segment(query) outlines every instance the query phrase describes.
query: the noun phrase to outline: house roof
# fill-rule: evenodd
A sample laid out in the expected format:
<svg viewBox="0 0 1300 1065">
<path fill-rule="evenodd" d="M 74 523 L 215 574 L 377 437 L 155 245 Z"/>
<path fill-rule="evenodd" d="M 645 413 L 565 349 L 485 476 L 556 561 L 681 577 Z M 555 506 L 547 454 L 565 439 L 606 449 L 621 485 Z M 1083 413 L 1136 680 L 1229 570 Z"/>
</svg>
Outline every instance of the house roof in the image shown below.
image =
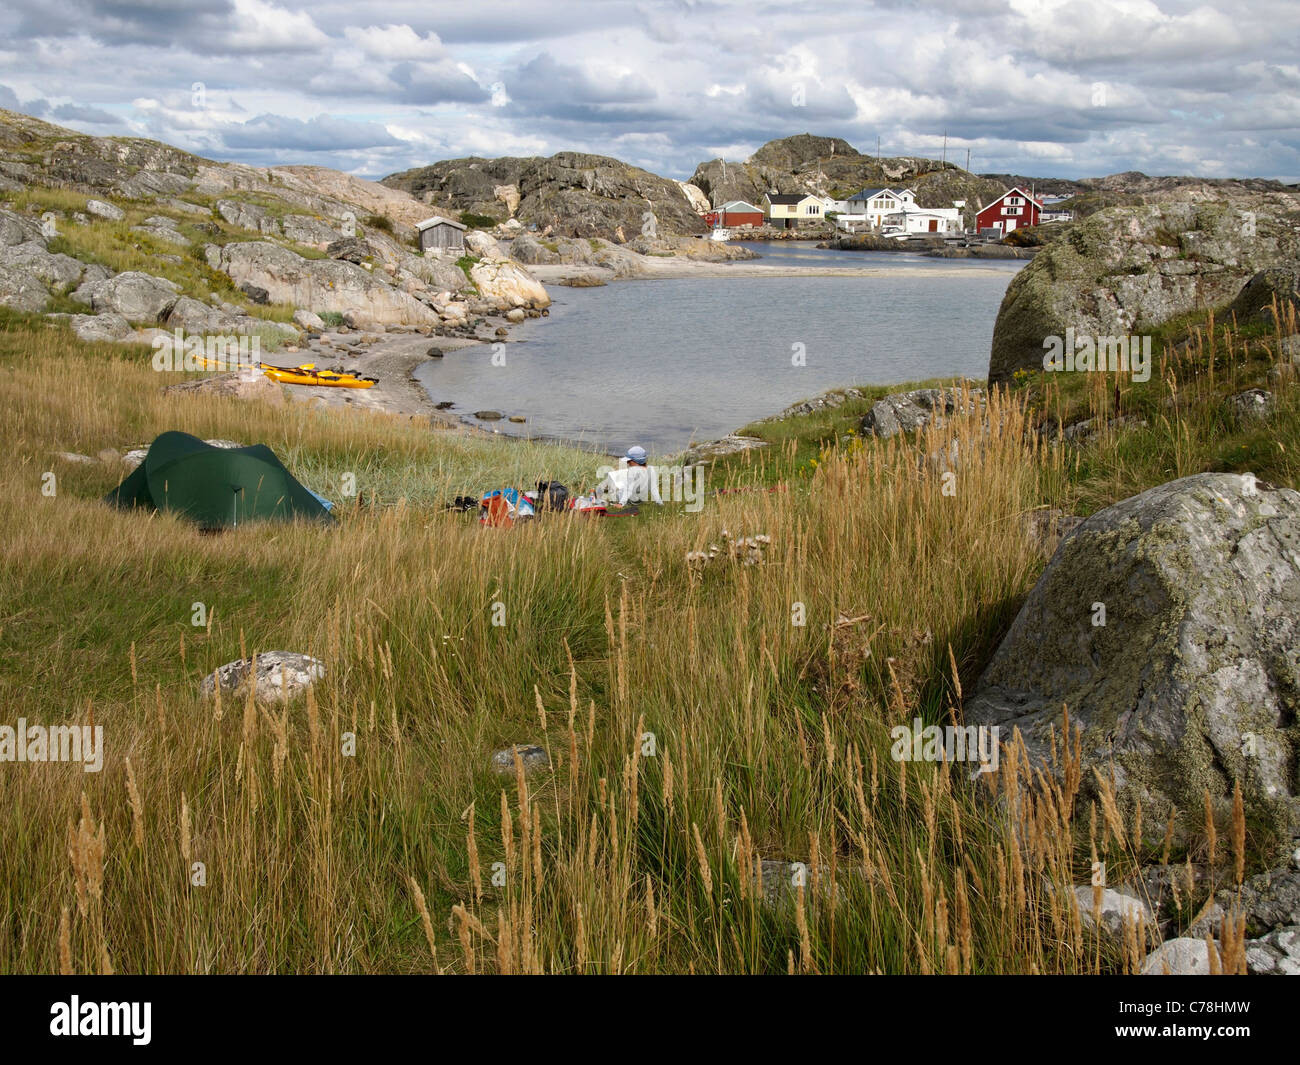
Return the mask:
<svg viewBox="0 0 1300 1065">
<path fill-rule="evenodd" d="M 445 217 L 435 216 L 416 223 L 415 228 L 419 231 L 423 232 L 425 230 L 441 224 L 446 224 L 463 231 L 467 229 L 466 225 Z"/>
<path fill-rule="evenodd" d="M 1041 210 L 1043 206 L 1042 202 L 1034 197 L 1026 190 L 1020 187 L 1016 187 L 1008 189 L 1000 196 L 981 209 L 978 213 L 983 213 L 993 207 L 1000 203 L 1007 197 L 1013 194 L 1018 194 L 1027 199 Z"/>
<path fill-rule="evenodd" d="M 810 194 L 768 194 L 767 197 L 768 202 L 774 205 L 794 205 L 799 203 L 806 199 L 813 198 Z"/>
<path fill-rule="evenodd" d="M 721 205 L 717 210 L 739 212 L 744 211 L 761 213 L 761 208 L 742 200 L 732 200 Z"/>
<path fill-rule="evenodd" d="M 885 188 L 865 188 L 849 197 L 847 202 L 854 202 L 870 200 L 880 193 L 892 192 L 892 190 Z"/>
</svg>

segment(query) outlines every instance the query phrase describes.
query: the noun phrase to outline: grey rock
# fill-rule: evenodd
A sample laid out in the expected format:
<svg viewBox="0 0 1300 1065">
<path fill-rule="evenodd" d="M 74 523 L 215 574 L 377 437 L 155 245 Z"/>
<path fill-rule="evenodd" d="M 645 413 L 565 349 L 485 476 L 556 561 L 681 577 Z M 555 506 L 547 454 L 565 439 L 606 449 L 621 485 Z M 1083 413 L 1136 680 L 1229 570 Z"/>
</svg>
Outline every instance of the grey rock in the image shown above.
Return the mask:
<svg viewBox="0 0 1300 1065">
<path fill-rule="evenodd" d="M 1253 975 L 1300 975 L 1300 925 L 1293 925 L 1276 929 L 1260 939 L 1251 940 L 1246 943 L 1246 959 L 1248 972 Z"/>
<path fill-rule="evenodd" d="M 198 216 L 210 217 L 213 214 L 211 209 L 202 205 L 193 203 L 182 199 L 173 198 L 167 201 L 168 206 L 186 213 Z"/>
<path fill-rule="evenodd" d="M 306 245 L 328 244 L 340 239 L 341 232 L 318 217 L 296 214 L 284 216 L 282 223 L 284 238 Z"/>
<path fill-rule="evenodd" d="M 1005 383 L 1017 369 L 1042 370 L 1045 337 L 1064 337 L 1069 326 L 1076 336 L 1132 336 L 1185 312 L 1230 304 L 1259 271 L 1294 261 L 1300 253 L 1300 236 L 1284 211 L 1265 202 L 1229 203 L 1216 198 L 1198 202 L 1175 202 L 1107 208 L 1076 224 L 1066 237 L 1048 243 L 1009 284 L 995 323 L 988 377 L 991 383 Z M 1242 206 L 1252 212 L 1252 226 L 1246 227 Z"/>
<path fill-rule="evenodd" d="M 319 331 L 325 329 L 325 324 L 322 318 L 314 312 L 303 309 L 294 311 L 293 322 L 305 331 Z"/>
<path fill-rule="evenodd" d="M 266 291 L 270 300 L 321 313 L 329 311 L 341 313 L 352 308 L 365 308 L 376 322 L 386 324 L 435 325 L 438 319 L 435 313 L 408 293 L 388 283 L 379 276 L 353 264 L 330 259 L 316 260 L 305 259 L 286 248 L 267 242 L 230 243 L 214 251 L 215 245 L 204 251 L 210 264 L 214 262 L 239 285 L 251 285 Z"/>
<path fill-rule="evenodd" d="M 940 425 L 962 405 L 961 391 L 957 389 L 921 389 L 888 395 L 876 402 L 863 418 L 860 425 L 860 432 L 886 438 L 901 432 L 913 432 L 933 422 Z M 970 389 L 965 404 L 966 411 L 975 411 L 983 408 L 985 402 L 982 390 Z"/>
<path fill-rule="evenodd" d="M 1147 956 L 1143 963 L 1141 971 L 1143 975 L 1211 975 L 1209 949 L 1205 939 L 1177 938 L 1165 942 Z"/>
<path fill-rule="evenodd" d="M 240 282 L 237 287 L 254 303 L 260 305 L 267 305 L 270 301 L 270 295 L 267 289 L 249 282 Z"/>
<path fill-rule="evenodd" d="M 515 756 L 517 752 L 526 775 L 541 770 L 550 768 L 550 759 L 544 748 L 534 745 L 518 745 L 496 751 L 491 757 L 491 767 L 494 772 L 504 775 L 515 775 Z"/>
<path fill-rule="evenodd" d="M 127 271 L 78 290 L 73 296 L 78 299 L 78 293 L 87 292 L 92 307 L 96 313 L 110 312 L 118 314 L 132 321 L 154 322 L 163 319 L 176 302 L 180 288 L 173 281 L 134 271 Z"/>
<path fill-rule="evenodd" d="M 157 226 L 143 225 L 130 227 L 132 232 L 139 233 L 168 243 L 185 246 L 190 243 L 190 239 L 171 226 Z"/>
<path fill-rule="evenodd" d="M 1275 300 L 1284 313 L 1287 303 L 1295 304 L 1300 310 L 1300 262 L 1288 262 L 1263 270 L 1253 276 L 1243 287 L 1228 309 L 1228 313 L 1236 316 L 1238 323 L 1274 326 L 1273 305 Z"/>
<path fill-rule="evenodd" d="M 184 175 L 160 170 L 142 169 L 117 183 L 116 188 L 126 198 L 134 200 L 145 200 L 165 196 L 171 196 L 187 190 L 192 184 L 191 179 Z"/>
<path fill-rule="evenodd" d="M 212 699 L 218 685 L 224 693 L 236 698 L 246 695 L 251 684 L 255 700 L 263 702 L 285 702 L 302 693 L 326 674 L 323 662 L 304 654 L 280 651 L 270 651 L 256 655 L 254 659 L 239 660 L 223 665 L 203 679 L 200 690 L 203 698 Z"/>
<path fill-rule="evenodd" d="M 125 211 L 113 204 L 95 199 L 89 199 L 86 204 L 86 212 L 99 218 L 114 222 L 120 222 L 126 218 Z"/>
<path fill-rule="evenodd" d="M 1125 934 L 1125 922 L 1137 927 L 1154 928 L 1156 924 L 1155 917 L 1145 901 L 1135 896 L 1107 888 L 1103 890 L 1098 920 L 1093 911 L 1093 890 L 1091 886 L 1084 885 L 1073 888 L 1079 911 L 1081 924 L 1085 930 L 1096 929 L 1113 942 L 1122 942 Z"/>
<path fill-rule="evenodd" d="M 1204 938 L 1207 934 L 1217 939 L 1222 928 L 1222 922 L 1227 913 L 1221 904 L 1214 902 L 1208 906 L 1203 914 L 1189 926 L 1185 935 L 1190 938 Z"/>
<path fill-rule="evenodd" d="M 1246 919 L 1246 933 L 1252 936 L 1260 936 L 1276 928 L 1300 924 L 1300 870 L 1285 866 L 1257 874 L 1246 880 L 1241 889 L 1239 906 Z M 1237 903 L 1234 891 L 1225 889 L 1216 896 L 1217 903 L 1226 909 L 1232 909 Z"/>
<path fill-rule="evenodd" d="M 47 285 L 66 288 L 80 282 L 85 265 L 69 255 L 49 253 L 43 240 L 33 240 L 26 243 L 8 246 L 0 245 L 0 265 L 25 271 Z"/>
<path fill-rule="evenodd" d="M 749 437 L 738 434 L 729 434 L 724 437 L 714 441 L 691 445 L 683 454 L 683 462 L 688 465 L 695 464 L 708 464 L 720 458 L 741 452 L 769 446 L 767 441 L 757 437 Z"/>
<path fill-rule="evenodd" d="M 279 225 L 266 209 L 256 205 L 228 199 L 223 199 L 216 202 L 215 207 L 221 218 L 229 224 L 251 231 L 278 235 L 280 231 Z"/>
<path fill-rule="evenodd" d="M 132 328 L 125 318 L 112 312 L 96 315 L 72 315 L 68 320 L 73 332 L 83 341 L 92 342 L 121 341 L 133 335 Z"/>
<path fill-rule="evenodd" d="M 145 226 L 154 227 L 168 228 L 175 229 L 178 223 L 169 216 L 162 215 L 155 215 L 145 218 L 142 224 Z"/>
<path fill-rule="evenodd" d="M 504 416 L 501 412 L 493 410 L 481 410 L 473 413 L 474 417 L 480 420 L 487 421 L 492 421 L 501 420 Z"/>
<path fill-rule="evenodd" d="M 1275 408 L 1273 393 L 1258 388 L 1254 388 L 1229 396 L 1225 402 L 1232 416 L 1240 423 L 1266 421 L 1272 414 Z"/>
<path fill-rule="evenodd" d="M 1085 785 L 1091 785 L 1091 765 L 1105 770 L 1112 760 L 1121 802 L 1142 801 L 1145 824 L 1158 834 L 1173 805 L 1200 818 L 1204 788 L 1221 814 L 1230 815 L 1233 781 L 1240 779 L 1246 808 L 1289 839 L 1298 814 L 1290 758 L 1297 731 L 1291 694 L 1300 690 L 1300 494 L 1232 474 L 1202 474 L 1161 485 L 1090 516 L 1062 543 L 1024 604 L 966 704 L 966 723 L 1001 727 L 1005 741 L 1019 728 L 1033 762 L 1047 764 L 1051 731 L 1060 727 L 1062 705 L 1069 706 L 1072 727 L 1081 727 Z M 1098 625 L 1095 603 L 1105 604 L 1104 624 Z"/>
<path fill-rule="evenodd" d="M 33 220 L 0 207 L 0 247 L 25 244 L 34 241 L 45 242 L 40 225 Z"/>
<path fill-rule="evenodd" d="M 30 271 L 24 268 L 0 265 L 0 305 L 22 311 L 35 312 L 43 310 L 49 299 L 49 293 L 44 283 Z"/>
</svg>

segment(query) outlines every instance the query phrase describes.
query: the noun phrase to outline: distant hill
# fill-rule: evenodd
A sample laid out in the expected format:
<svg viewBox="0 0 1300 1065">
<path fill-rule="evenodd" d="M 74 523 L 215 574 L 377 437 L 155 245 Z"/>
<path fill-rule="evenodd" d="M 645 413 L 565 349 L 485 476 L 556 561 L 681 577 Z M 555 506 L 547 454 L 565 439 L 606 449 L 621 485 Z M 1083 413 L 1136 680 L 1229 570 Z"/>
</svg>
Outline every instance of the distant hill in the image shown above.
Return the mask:
<svg viewBox="0 0 1300 1065">
<path fill-rule="evenodd" d="M 805 133 L 768 142 L 742 163 L 716 159 L 700 164 L 691 179 L 710 199 L 715 206 L 734 198 L 760 204 L 764 195 L 773 190 L 784 193 L 810 193 L 843 199 L 866 187 L 911 187 L 917 194 L 917 202 L 924 207 L 950 207 L 954 200 L 966 200 L 971 222 L 974 211 L 1005 191 L 1003 184 L 968 173 L 953 164 L 922 157 L 877 157 L 864 155 L 843 139 L 820 137 Z"/>
<path fill-rule="evenodd" d="M 561 236 L 588 238 L 600 237 L 622 241 L 657 232 L 673 235 L 704 233 L 706 228 L 698 215 L 708 202 L 683 184 L 609 157 L 563 151 L 548 158 L 539 157 L 486 159 L 475 157 L 450 160 L 388 176 L 381 184 L 404 192 L 446 213 L 486 216 L 499 223 L 511 217 Z"/>
</svg>

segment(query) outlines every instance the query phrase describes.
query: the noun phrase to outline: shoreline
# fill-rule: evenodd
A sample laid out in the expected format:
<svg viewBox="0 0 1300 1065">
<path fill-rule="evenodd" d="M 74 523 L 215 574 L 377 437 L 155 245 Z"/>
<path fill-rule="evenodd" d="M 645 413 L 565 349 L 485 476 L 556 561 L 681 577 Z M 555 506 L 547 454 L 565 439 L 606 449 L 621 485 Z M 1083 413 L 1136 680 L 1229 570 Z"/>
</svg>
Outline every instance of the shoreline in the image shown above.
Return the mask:
<svg viewBox="0 0 1300 1065">
<path fill-rule="evenodd" d="M 800 266 L 768 264 L 752 260 L 724 262 L 677 258 L 664 259 L 642 265 L 640 272 L 630 276 L 605 267 L 583 264 L 542 264 L 529 266 L 530 272 L 543 284 L 565 285 L 577 281 L 579 286 L 597 286 L 614 282 L 687 278 L 725 278 L 729 279 L 797 277 L 891 277 L 910 275 L 937 277 L 966 275 L 973 272 L 999 273 L 1008 271 L 1001 263 L 1021 260 L 963 260 L 960 266 L 928 266 L 906 265 L 887 267 L 874 265 L 858 266 Z"/>
<path fill-rule="evenodd" d="M 415 378 L 415 371 L 429 360 L 432 347 L 448 353 L 474 346 L 519 342 L 510 337 L 491 339 L 413 332 L 385 333 L 363 342 L 364 333 L 340 334 L 331 330 L 309 345 L 303 345 L 291 356 L 296 359 L 335 363 L 347 370 L 379 378 L 371 389 L 327 389 L 306 385 L 282 385 L 291 401 L 308 403 L 321 409 L 373 411 L 411 419 L 426 418 L 433 429 L 503 439 L 577 446 L 570 440 L 491 429 L 494 422 L 477 423 L 469 412 L 455 413 L 453 409 L 439 409 L 429 391 Z M 914 276 L 947 277 L 1008 272 L 1002 261 L 970 262 L 949 266 L 799 266 L 766 264 L 758 260 L 718 261 L 646 256 L 639 273 L 621 273 L 606 267 L 578 263 L 540 264 L 527 266 L 541 284 L 565 287 L 600 287 L 613 282 L 667 280 L 684 278 L 733 279 L 800 277 L 881 277 Z M 801 402 L 812 402 L 853 385 L 829 389 Z M 694 446 L 702 447 L 719 441 L 706 441 Z M 782 416 L 776 412 L 763 420 Z"/>
</svg>

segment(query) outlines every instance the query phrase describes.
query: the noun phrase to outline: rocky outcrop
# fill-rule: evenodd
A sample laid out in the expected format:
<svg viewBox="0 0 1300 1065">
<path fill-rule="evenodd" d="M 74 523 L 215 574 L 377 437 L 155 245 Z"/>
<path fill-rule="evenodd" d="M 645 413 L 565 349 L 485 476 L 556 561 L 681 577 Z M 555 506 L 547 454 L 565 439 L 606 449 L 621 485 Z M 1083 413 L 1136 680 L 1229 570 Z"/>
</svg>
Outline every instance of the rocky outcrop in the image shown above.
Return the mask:
<svg viewBox="0 0 1300 1065">
<path fill-rule="evenodd" d="M 342 312 L 363 306 L 376 321 L 387 324 L 434 325 L 439 321 L 434 312 L 411 295 L 352 263 L 328 259 L 310 261 L 276 244 L 259 241 L 229 244 L 217 250 L 209 262 L 213 261 L 238 284 L 249 284 L 265 289 L 271 302 L 284 303 L 315 312 Z"/>
<path fill-rule="evenodd" d="M 37 222 L 19 214 L 0 208 L 0 306 L 37 313 L 45 308 L 52 293 L 64 291 L 78 284 L 87 274 L 87 267 L 79 261 L 64 254 L 49 252 L 46 239 Z M 96 267 L 95 278 L 101 276 Z"/>
<path fill-rule="evenodd" d="M 969 389 L 964 393 L 959 389 L 921 389 L 888 395 L 876 402 L 860 422 L 860 431 L 865 435 L 888 437 L 901 432 L 911 432 L 933 423 L 941 426 L 947 418 L 961 409 L 972 412 L 982 409 L 986 400 L 981 389 Z"/>
<path fill-rule="evenodd" d="M 1294 305 L 1300 312 L 1300 262 L 1293 262 L 1261 271 L 1247 282 L 1228 309 L 1240 324 L 1259 324 L 1271 327 L 1275 325 L 1274 304 L 1284 315 L 1288 304 Z"/>
<path fill-rule="evenodd" d="M 526 308 L 541 309 L 550 305 L 550 299 L 542 285 L 517 264 L 507 259 L 494 258 L 483 260 L 471 267 L 470 279 L 477 288 L 481 297 L 501 308 Z"/>
<path fill-rule="evenodd" d="M 462 158 L 385 177 L 383 184 L 407 192 L 430 205 L 453 213 L 468 212 L 500 220 L 511 214 L 521 222 L 564 236 L 617 238 L 621 231 L 625 240 L 643 232 L 685 234 L 702 233 L 706 229 L 687 193 L 676 182 L 611 158 L 574 152 L 561 152 L 549 158 Z M 520 199 L 512 213 L 497 192 L 504 186 L 517 187 Z"/>
<path fill-rule="evenodd" d="M 1182 313 L 1229 304 L 1257 271 L 1300 257 L 1300 236 L 1291 217 L 1261 202 L 1254 211 L 1246 201 L 1232 207 L 1220 202 L 1184 202 L 1106 209 L 1075 226 L 1066 236 L 1045 246 L 1010 283 L 996 319 L 989 368 L 989 382 L 1005 382 L 1017 369 L 1042 370 L 1046 338 L 1072 336 L 1132 336 Z"/>
<path fill-rule="evenodd" d="M 131 321 L 152 322 L 163 320 L 179 298 L 180 286 L 169 280 L 136 271 L 127 271 L 106 279 L 85 284 L 72 294 L 74 299 L 89 304 L 96 313 L 114 313 Z"/>
<path fill-rule="evenodd" d="M 235 200 L 222 199 L 216 202 L 215 206 L 218 214 L 229 224 L 248 230 L 274 236 L 282 234 L 279 223 L 264 207 Z"/>
<path fill-rule="evenodd" d="M 1205 939 L 1197 939 L 1185 937 L 1168 940 L 1146 957 L 1141 968 L 1142 975 L 1211 975 L 1209 947 Z"/>
<path fill-rule="evenodd" d="M 964 710 L 967 724 L 1000 726 L 1004 742 L 1019 728 L 1032 761 L 1048 764 L 1052 729 L 1060 726 L 1063 705 L 1069 708 L 1071 727 L 1080 726 L 1085 783 L 1091 780 L 1090 766 L 1113 773 L 1122 803 L 1141 801 L 1147 828 L 1159 837 L 1173 805 L 1200 824 L 1203 791 L 1207 789 L 1219 815 L 1230 815 L 1233 784 L 1240 781 L 1248 815 L 1267 823 L 1284 840 L 1299 826 L 1296 766 L 1300 696 L 1300 493 L 1229 474 L 1202 474 L 1159 486 L 1092 515 L 1062 542 L 991 660 Z"/>
<path fill-rule="evenodd" d="M 115 205 L 95 199 L 89 199 L 86 204 L 85 210 L 89 214 L 108 221 L 117 222 L 125 220 L 125 212 Z"/>
<path fill-rule="evenodd" d="M 132 336 L 133 330 L 129 322 L 123 317 L 115 313 L 106 313 L 95 315 L 71 315 L 68 320 L 70 326 L 77 337 L 85 342 L 120 342 Z"/>
</svg>

